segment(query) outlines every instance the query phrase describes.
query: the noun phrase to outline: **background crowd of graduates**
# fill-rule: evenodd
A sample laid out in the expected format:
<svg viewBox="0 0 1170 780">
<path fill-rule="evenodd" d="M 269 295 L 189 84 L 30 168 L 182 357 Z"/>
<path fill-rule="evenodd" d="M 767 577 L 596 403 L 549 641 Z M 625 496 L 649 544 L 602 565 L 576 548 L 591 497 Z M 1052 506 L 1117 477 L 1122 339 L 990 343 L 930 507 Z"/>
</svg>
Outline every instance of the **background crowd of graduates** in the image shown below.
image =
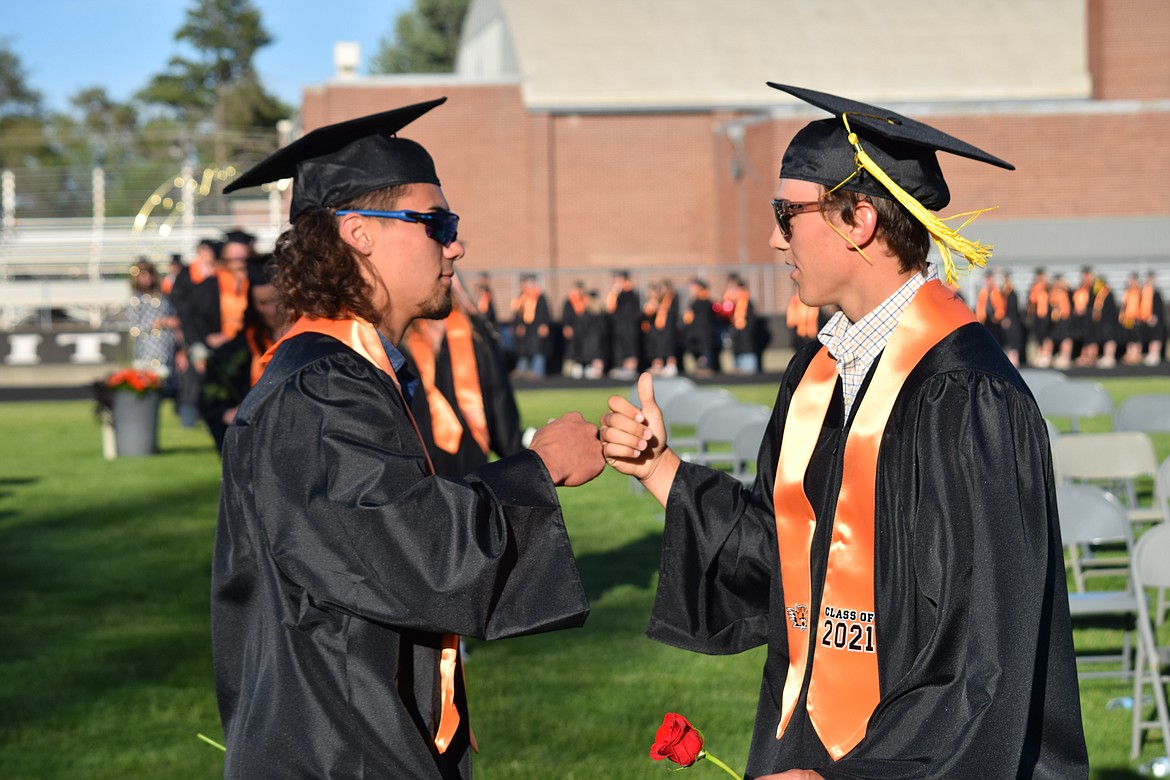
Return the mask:
<svg viewBox="0 0 1170 780">
<path fill-rule="evenodd" d="M 1142 277 L 1135 273 L 1128 276 L 1123 290 L 1115 291 L 1104 277 L 1085 266 L 1076 280 L 1070 281 L 1058 274 L 1049 275 L 1044 268 L 1037 269 L 1024 297 L 1018 293 L 1007 272 L 988 273 L 973 303 L 977 318 L 995 335 L 1014 364 L 1064 369 L 1074 366 L 1112 368 L 1120 364 L 1156 366 L 1163 361 L 1165 340 L 1165 306 L 1152 271 Z"/>
<path fill-rule="evenodd" d="M 574 283 L 557 311 L 534 275 L 522 276 L 519 294 L 511 301 L 506 322 L 497 319 L 489 277 L 480 274 L 473 293 L 478 313 L 497 327 L 517 376 L 536 380 L 552 373 L 577 378 L 614 378 L 632 381 L 642 369 L 659 376 L 673 376 L 685 371 L 702 377 L 721 372 L 750 375 L 761 371 L 761 355 L 772 339 L 766 320 L 758 315 L 746 282 L 738 274 L 729 274 L 721 294 L 713 294 L 707 281 L 696 277 L 689 280 L 685 291 L 679 291 L 669 278 L 652 281 L 644 291 L 636 287 L 628 271 L 617 270 L 607 291 L 590 288 L 581 280 Z M 730 356 L 725 366 L 719 359 L 724 350 Z"/>
</svg>

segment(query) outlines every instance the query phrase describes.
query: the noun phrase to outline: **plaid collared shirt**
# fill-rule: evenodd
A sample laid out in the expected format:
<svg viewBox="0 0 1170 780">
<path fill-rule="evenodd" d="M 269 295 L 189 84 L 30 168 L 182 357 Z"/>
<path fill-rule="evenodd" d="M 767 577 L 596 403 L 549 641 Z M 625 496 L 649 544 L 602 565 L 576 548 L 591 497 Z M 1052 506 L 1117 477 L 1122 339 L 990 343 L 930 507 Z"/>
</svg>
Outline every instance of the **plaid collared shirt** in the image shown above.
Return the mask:
<svg viewBox="0 0 1170 780">
<path fill-rule="evenodd" d="M 835 359 L 843 388 L 846 418 L 850 415 L 857 394 L 874 361 L 885 347 L 903 312 L 923 284 L 938 277 L 937 266 L 929 264 L 925 273 L 914 275 L 880 305 L 856 323 L 851 323 L 843 312 L 837 312 L 819 332 L 818 339 Z"/>
</svg>

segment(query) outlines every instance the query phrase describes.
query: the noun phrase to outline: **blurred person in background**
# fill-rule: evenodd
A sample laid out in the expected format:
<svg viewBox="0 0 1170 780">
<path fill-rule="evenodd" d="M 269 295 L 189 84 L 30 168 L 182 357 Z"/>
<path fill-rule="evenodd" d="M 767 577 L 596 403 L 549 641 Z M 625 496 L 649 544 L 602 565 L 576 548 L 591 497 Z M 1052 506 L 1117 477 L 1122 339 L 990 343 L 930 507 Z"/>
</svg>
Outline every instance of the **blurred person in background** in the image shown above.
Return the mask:
<svg viewBox="0 0 1170 780">
<path fill-rule="evenodd" d="M 519 376 L 532 379 L 542 379 L 546 376 L 548 350 L 551 331 L 551 319 L 547 299 L 535 276 L 531 274 L 521 276 L 521 292 L 512 303 L 513 317 L 513 329 L 517 359 L 516 371 Z"/>
<path fill-rule="evenodd" d="M 520 418 L 501 345 L 493 328 L 476 313 L 474 303 L 456 277 L 452 285 L 452 306 L 450 314 L 444 319 L 415 319 L 407 329 L 403 344 L 408 363 L 420 381 L 420 391 L 414 394 L 411 407 L 421 435 L 437 474 L 462 477 L 487 464 L 491 452 L 503 458 L 522 450 Z"/>
<path fill-rule="evenodd" d="M 644 309 L 645 322 L 647 330 L 647 352 L 650 362 L 649 369 L 653 375 L 670 377 L 678 375 L 677 350 L 679 319 L 679 305 L 673 285 L 669 279 L 663 279 L 653 284 Z"/>
<path fill-rule="evenodd" d="M 273 282 L 275 270 L 271 263 L 271 255 L 261 255 L 248 269 L 247 303 L 241 330 L 230 339 L 211 351 L 205 363 L 200 390 L 200 414 L 212 435 L 218 451 L 222 452 L 224 436 L 248 390 L 259 380 L 263 355 L 275 344 L 284 329 L 277 299 L 277 292 Z"/>
<path fill-rule="evenodd" d="M 611 286 L 606 297 L 606 310 L 608 317 L 608 330 L 611 348 L 611 376 L 623 380 L 635 379 L 640 357 L 642 310 L 639 294 L 635 288 L 629 272 L 625 270 L 615 270 L 611 278 Z"/>
<path fill-rule="evenodd" d="M 221 329 L 219 306 L 219 286 L 217 272 L 221 243 L 212 239 L 203 239 L 196 248 L 193 258 L 176 276 L 169 296 L 179 319 L 182 344 L 185 356 L 185 364 L 181 370 L 176 404 L 184 427 L 194 427 L 199 419 L 198 407 L 202 369 L 210 350 L 206 343 L 209 336 Z"/>
<path fill-rule="evenodd" d="M 132 293 L 127 309 L 129 317 L 134 366 L 152 370 L 161 375 L 168 386 L 173 386 L 176 379 L 176 350 L 179 321 L 172 303 L 162 292 L 156 266 L 146 258 L 141 258 L 130 267 Z"/>
<path fill-rule="evenodd" d="M 583 353 L 583 342 L 579 336 L 582 323 L 587 314 L 588 296 L 585 284 L 582 280 L 577 280 L 570 289 L 562 306 L 560 326 L 563 343 L 563 353 L 565 364 L 564 373 L 574 378 L 583 378 L 587 361 Z"/>
<path fill-rule="evenodd" d="M 693 356 L 695 368 L 694 372 L 697 377 L 711 376 L 718 365 L 716 359 L 718 352 L 716 337 L 714 304 L 711 299 L 709 286 L 705 280 L 695 277 L 688 282 L 690 299 L 687 311 L 683 314 L 684 339 L 686 350 Z"/>
</svg>

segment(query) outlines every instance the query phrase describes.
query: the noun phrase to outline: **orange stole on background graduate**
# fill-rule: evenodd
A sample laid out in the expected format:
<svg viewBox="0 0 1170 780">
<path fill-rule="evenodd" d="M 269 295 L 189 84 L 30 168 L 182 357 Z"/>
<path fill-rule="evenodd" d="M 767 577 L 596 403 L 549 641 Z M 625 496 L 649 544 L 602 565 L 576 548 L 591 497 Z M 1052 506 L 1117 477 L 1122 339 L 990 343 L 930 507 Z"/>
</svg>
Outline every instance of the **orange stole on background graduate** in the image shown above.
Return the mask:
<svg viewBox="0 0 1170 780">
<path fill-rule="evenodd" d="M 815 356 L 794 393 L 787 414 L 777 467 L 774 498 L 790 658 L 777 734 L 780 739 L 789 723 L 801 693 L 810 651 L 809 632 L 815 632 L 816 649 L 806 702 L 810 721 L 834 761 L 842 757 L 863 739 L 869 717 L 880 700 L 874 584 L 874 517 L 877 459 L 882 437 L 890 413 L 905 380 L 927 351 L 957 328 L 975 321 L 972 311 L 936 279 L 924 284 L 906 309 L 881 356 L 869 386 L 854 413 L 845 448 L 843 470 L 819 614 L 812 616 L 810 550 L 817 519 L 803 488 L 805 474 L 837 384 L 836 360 L 824 348 Z"/>
<path fill-rule="evenodd" d="M 346 345 L 389 376 L 400 394 L 401 387 L 376 330 L 369 322 L 356 318 L 332 320 L 306 317 L 302 316 L 265 354 L 261 361 L 263 370 L 271 360 L 277 348 L 286 340 L 304 333 L 319 333 L 335 339 Z M 440 657 L 440 718 L 434 742 L 440 755 L 447 750 L 460 722 L 460 715 L 454 702 L 459 636 L 445 633 L 442 637 L 442 647 Z M 434 474 L 434 469 L 424 445 L 423 450 L 428 474 Z M 407 404 L 403 404 L 417 436 L 419 431 Z M 472 747 L 476 748 L 474 736 L 470 736 Z M 419 435 L 420 445 L 423 438 Z"/>
<path fill-rule="evenodd" d="M 249 283 L 246 277 L 239 277 L 226 269 L 217 269 L 217 279 L 219 290 L 219 299 L 221 315 L 220 331 L 226 339 L 232 339 L 243 329 L 244 317 L 247 306 L 247 296 Z"/>
</svg>

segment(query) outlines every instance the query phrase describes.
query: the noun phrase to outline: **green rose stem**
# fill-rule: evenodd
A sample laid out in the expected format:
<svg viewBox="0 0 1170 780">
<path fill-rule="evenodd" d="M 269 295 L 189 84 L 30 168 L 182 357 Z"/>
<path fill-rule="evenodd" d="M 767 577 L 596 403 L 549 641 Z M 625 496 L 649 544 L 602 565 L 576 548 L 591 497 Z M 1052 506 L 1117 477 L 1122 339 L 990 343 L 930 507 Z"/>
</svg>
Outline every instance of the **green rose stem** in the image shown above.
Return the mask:
<svg viewBox="0 0 1170 780">
<path fill-rule="evenodd" d="M 226 752 L 226 748 L 222 745 L 213 740 L 206 736 L 201 733 L 197 733 L 197 738 L 222 751 Z"/>
<path fill-rule="evenodd" d="M 722 761 L 710 753 L 704 750 L 699 755 L 700 758 L 705 758 L 722 769 L 728 774 L 736 780 L 742 780 L 741 776 L 734 771 Z"/>
</svg>

